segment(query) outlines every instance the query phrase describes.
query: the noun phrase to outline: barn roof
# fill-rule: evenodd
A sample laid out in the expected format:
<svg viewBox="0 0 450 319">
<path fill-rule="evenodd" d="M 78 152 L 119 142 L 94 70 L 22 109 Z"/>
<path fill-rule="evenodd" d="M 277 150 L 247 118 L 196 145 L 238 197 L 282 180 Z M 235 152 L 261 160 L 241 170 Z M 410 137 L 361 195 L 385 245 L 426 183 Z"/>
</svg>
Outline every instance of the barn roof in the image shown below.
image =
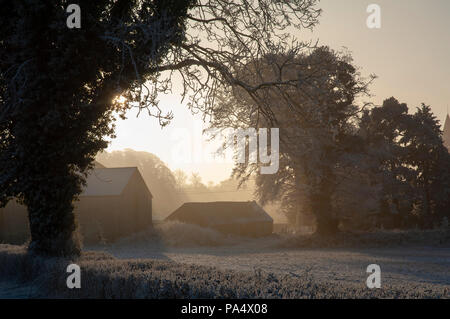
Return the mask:
<svg viewBox="0 0 450 319">
<path fill-rule="evenodd" d="M 168 220 L 178 220 L 183 222 L 199 224 L 199 225 L 206 226 L 226 224 L 245 223 L 264 221 L 273 222 L 273 219 L 254 201 L 241 202 L 225 201 L 221 201 L 217 202 L 193 202 L 185 203 L 165 219 Z"/>
<path fill-rule="evenodd" d="M 137 167 L 125 167 L 121 168 L 94 168 L 87 178 L 87 185 L 84 189 L 80 196 L 109 196 L 120 195 L 123 191 L 135 172 L 139 173 Z"/>
<path fill-rule="evenodd" d="M 104 165 L 97 161 L 94 161 L 94 167 L 97 168 L 106 168 Z"/>
</svg>

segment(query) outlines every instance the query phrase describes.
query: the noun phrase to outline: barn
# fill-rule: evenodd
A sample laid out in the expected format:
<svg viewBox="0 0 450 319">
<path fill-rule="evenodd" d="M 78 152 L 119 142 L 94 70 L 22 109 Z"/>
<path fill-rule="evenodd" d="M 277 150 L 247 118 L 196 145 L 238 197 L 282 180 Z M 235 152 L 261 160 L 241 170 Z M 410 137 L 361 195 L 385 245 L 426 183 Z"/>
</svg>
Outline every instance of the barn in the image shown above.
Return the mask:
<svg viewBox="0 0 450 319">
<path fill-rule="evenodd" d="M 137 167 L 122 167 L 120 168 L 98 168 L 94 169 L 87 179 L 87 186 L 80 196 L 80 200 L 76 204 L 76 212 L 84 240 L 95 241 L 99 239 L 111 240 L 143 230 L 152 224 L 152 195 L 141 175 Z"/>
<path fill-rule="evenodd" d="M 152 224 L 152 195 L 145 183 L 137 167 L 104 168 L 99 163 L 91 172 L 87 179 L 87 184 L 75 205 L 75 209 L 81 232 L 85 242 L 111 241 L 115 239 L 144 229 Z M 0 209 L 0 241 L 15 243 L 23 242 L 29 238 L 29 229 L 26 208 L 12 200 L 4 209 Z"/>
<path fill-rule="evenodd" d="M 240 202 L 224 201 L 218 202 L 193 202 L 185 203 L 165 219 L 167 221 L 177 221 L 190 224 L 195 224 L 200 226 L 214 229 L 223 233 L 252 237 L 259 237 L 271 235 L 273 231 L 273 220 L 262 207 L 261 207 L 254 201 Z"/>
</svg>

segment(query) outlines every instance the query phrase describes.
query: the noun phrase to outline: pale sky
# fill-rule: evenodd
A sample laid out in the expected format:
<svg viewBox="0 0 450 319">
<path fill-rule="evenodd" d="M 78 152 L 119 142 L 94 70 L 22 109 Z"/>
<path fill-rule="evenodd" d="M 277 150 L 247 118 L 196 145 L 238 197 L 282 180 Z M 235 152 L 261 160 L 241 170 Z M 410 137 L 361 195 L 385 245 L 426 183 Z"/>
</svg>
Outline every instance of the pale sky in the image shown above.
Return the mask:
<svg viewBox="0 0 450 319">
<path fill-rule="evenodd" d="M 371 87 L 371 93 L 375 96 L 370 100 L 376 104 L 381 104 L 383 100 L 392 96 L 408 104 L 411 112 L 423 102 L 430 105 L 439 120 L 444 121 L 450 101 L 450 0 L 374 0 L 370 1 L 356 0 L 321 0 L 319 5 L 323 10 L 319 25 L 312 32 L 299 32 L 298 37 L 302 39 L 319 39 L 319 44 L 328 45 L 334 49 L 348 48 L 352 53 L 355 64 L 360 67 L 362 75 L 376 74 L 378 78 Z M 181 105 L 179 96 L 176 92 L 172 95 L 160 96 L 161 107 L 173 110 L 175 117 L 171 124 L 163 129 L 159 127 L 157 120 L 150 118 L 143 112 L 137 119 L 135 110 L 130 111 L 127 120 L 117 121 L 116 139 L 109 146 L 108 151 L 129 148 L 145 151 L 156 154 L 172 169 L 180 168 L 189 173 L 198 172 L 205 183 L 209 181 L 218 182 L 228 177 L 233 165 L 213 163 L 194 157 L 179 159 L 180 147 L 187 144 L 192 146 L 192 154 L 196 154 L 198 135 L 201 129 L 200 116 L 191 114 L 185 105 Z M 378 4 L 381 9 L 381 29 L 369 29 L 366 24 L 366 20 L 369 15 L 366 11 L 369 4 Z M 184 138 L 182 143 L 180 137 Z"/>
</svg>

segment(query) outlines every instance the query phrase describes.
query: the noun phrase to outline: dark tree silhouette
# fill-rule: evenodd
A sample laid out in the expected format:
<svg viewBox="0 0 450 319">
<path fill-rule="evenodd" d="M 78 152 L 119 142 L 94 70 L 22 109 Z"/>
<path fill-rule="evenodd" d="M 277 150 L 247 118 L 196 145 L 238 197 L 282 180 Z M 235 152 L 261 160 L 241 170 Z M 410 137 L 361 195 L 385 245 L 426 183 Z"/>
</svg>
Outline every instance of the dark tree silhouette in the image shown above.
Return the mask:
<svg viewBox="0 0 450 319">
<path fill-rule="evenodd" d="M 86 172 L 90 167 L 96 153 L 107 146 L 104 137 L 113 135 L 112 119 L 113 111 L 121 111 L 121 105 L 113 102 L 115 96 L 125 90 L 133 90 L 138 83 L 137 72 L 142 78 L 151 74 L 150 68 L 159 62 L 170 46 L 180 42 L 183 34 L 183 23 L 191 1 L 147 2 L 140 8 L 136 8 L 137 1 L 81 1 L 82 15 L 82 29 L 68 29 L 66 25 L 66 1 L 34 1 L 30 2 L 2 1 L 1 30 L 1 107 L 0 120 L 1 148 L 0 152 L 1 172 L 0 193 L 2 204 L 15 195 L 27 206 L 30 221 L 31 239 L 30 249 L 39 253 L 54 255 L 76 255 L 80 253 L 80 245 L 74 237 L 76 226 L 73 210 L 73 201 L 80 192 Z M 156 27 L 160 30 L 161 34 L 152 33 L 153 37 L 148 37 L 145 29 L 151 29 Z M 141 59 L 126 59 L 130 45 L 134 56 Z M 115 38 L 120 39 L 120 43 L 116 45 Z"/>
<path fill-rule="evenodd" d="M 185 90 L 183 94 L 192 96 L 190 107 L 210 108 L 214 103 L 214 92 L 219 85 L 224 84 L 241 87 L 250 94 L 274 83 L 247 83 L 233 75 L 234 69 L 260 57 L 272 46 L 284 47 L 290 43 L 284 30 L 288 27 L 313 27 L 320 11 L 314 8 L 315 0 L 294 0 L 287 2 L 264 0 L 255 1 L 193 0 L 87 0 L 77 1 L 81 8 L 81 28 L 67 29 L 66 22 L 68 1 L 33 0 L 29 1 L 1 0 L 0 29 L 0 203 L 3 207 L 14 196 L 28 207 L 31 232 L 30 250 L 38 253 L 52 255 L 78 255 L 81 247 L 74 238 L 76 223 L 73 212 L 73 202 L 81 190 L 87 170 L 92 167 L 94 156 L 107 145 L 105 138 L 114 136 L 113 114 L 135 106 L 159 118 L 162 125 L 172 116 L 162 114 L 157 105 L 157 94 L 169 90 L 177 71 Z M 127 100 L 116 99 L 120 95 Z"/>
<path fill-rule="evenodd" d="M 406 220 L 412 208 L 413 191 L 411 182 L 415 177 L 415 172 L 412 167 L 405 165 L 407 153 L 405 147 L 407 140 L 403 138 L 406 132 L 411 125 L 411 118 L 408 114 L 408 106 L 392 97 L 385 100 L 381 106 L 377 106 L 369 110 L 365 110 L 360 120 L 359 127 L 359 131 L 364 140 L 366 152 L 369 156 L 369 161 L 372 171 L 376 175 L 376 179 L 381 183 L 382 189 L 379 197 L 380 207 L 380 219 L 385 226 L 396 227 L 400 227 Z"/>
<path fill-rule="evenodd" d="M 406 131 L 405 138 L 408 142 L 406 148 L 407 154 L 406 163 L 415 168 L 415 178 L 412 182 L 416 193 L 415 206 L 418 211 L 420 225 L 424 228 L 431 228 L 440 224 L 442 217 L 449 214 L 450 176 L 450 156 L 446 147 L 444 146 L 440 124 L 432 112 L 430 106 L 422 104 L 412 116 L 411 127 Z"/>
<path fill-rule="evenodd" d="M 430 107 L 424 104 L 413 114 L 408 114 L 408 106 L 392 97 L 385 100 L 382 105 L 366 111 L 361 118 L 359 130 L 364 139 L 366 151 L 372 164 L 372 169 L 382 186 L 382 192 L 380 199 L 381 219 L 392 219 L 391 227 L 402 227 L 419 225 L 425 228 L 430 228 L 439 224 L 449 211 L 450 178 L 450 156 L 443 143 L 440 125 L 431 111 Z"/>
</svg>

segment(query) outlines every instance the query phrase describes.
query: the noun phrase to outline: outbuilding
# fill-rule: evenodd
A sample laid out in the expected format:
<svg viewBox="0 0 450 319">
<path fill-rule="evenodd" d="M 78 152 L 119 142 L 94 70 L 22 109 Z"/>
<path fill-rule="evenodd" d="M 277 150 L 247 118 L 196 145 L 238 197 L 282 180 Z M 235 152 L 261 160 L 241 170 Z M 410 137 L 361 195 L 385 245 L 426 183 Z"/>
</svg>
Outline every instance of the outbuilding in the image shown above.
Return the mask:
<svg viewBox="0 0 450 319">
<path fill-rule="evenodd" d="M 87 179 L 87 184 L 75 205 L 75 211 L 83 238 L 86 242 L 109 241 L 143 230 L 152 224 L 152 195 L 141 175 L 137 167 L 104 168 L 99 164 L 91 172 Z M 29 238 L 29 227 L 26 207 L 12 200 L 4 209 L 0 209 L 0 241 L 14 243 L 23 242 Z"/>
<path fill-rule="evenodd" d="M 227 201 L 221 201 L 217 202 L 193 202 L 185 203 L 165 219 L 167 221 L 177 221 L 190 224 L 195 224 L 200 226 L 214 229 L 223 233 L 252 237 L 259 237 L 271 235 L 273 231 L 273 220 L 267 212 L 254 201 L 241 202 Z"/>
</svg>

